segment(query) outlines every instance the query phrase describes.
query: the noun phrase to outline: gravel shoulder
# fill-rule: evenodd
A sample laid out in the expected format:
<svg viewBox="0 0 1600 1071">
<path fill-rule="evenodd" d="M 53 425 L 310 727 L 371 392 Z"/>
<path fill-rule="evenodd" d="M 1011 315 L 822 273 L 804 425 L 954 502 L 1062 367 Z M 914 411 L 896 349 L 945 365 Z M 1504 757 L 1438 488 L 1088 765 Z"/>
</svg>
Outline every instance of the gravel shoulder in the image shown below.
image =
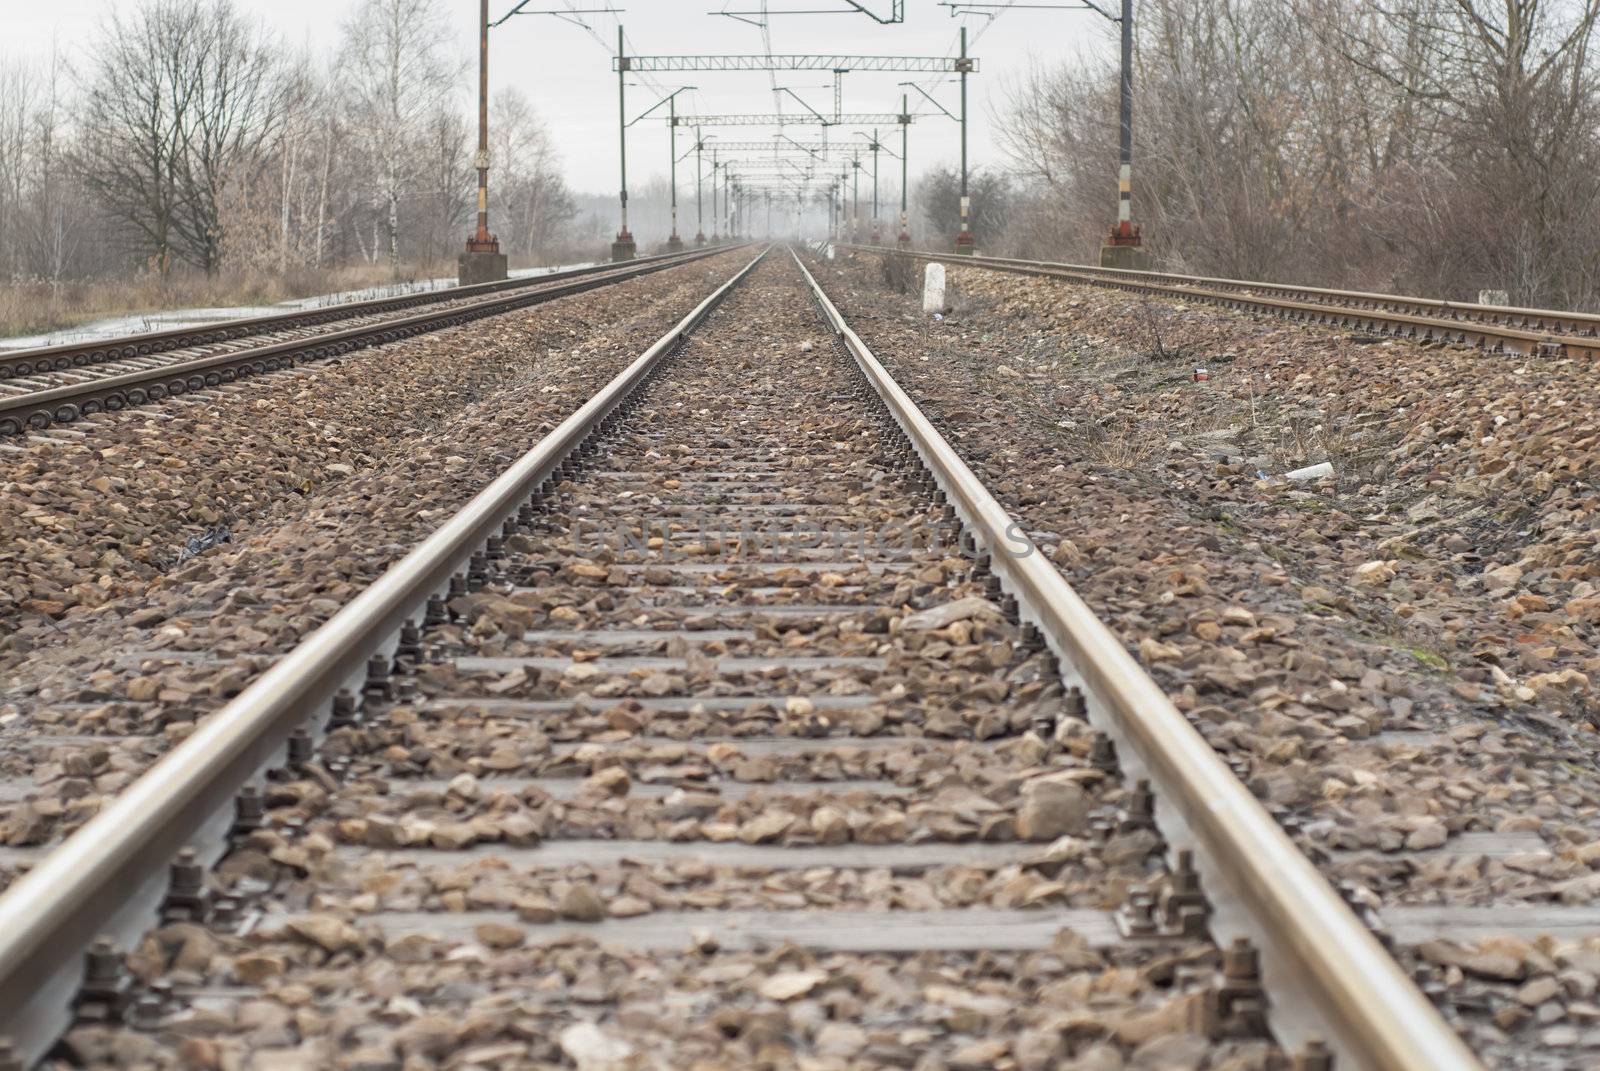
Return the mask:
<svg viewBox="0 0 1600 1071">
<path fill-rule="evenodd" d="M 821 264 L 821 279 L 856 329 L 1087 599 L 1285 825 L 1357 902 L 1381 907 L 1586 905 L 1600 890 L 1600 776 L 1595 771 L 1589 683 L 1597 662 L 1594 495 L 1596 369 L 1579 362 L 1498 356 L 1296 325 L 1268 318 L 951 265 L 955 299 L 940 322 L 921 314 L 920 295 L 897 292 L 879 254 Z M 1479 942 L 1432 941 L 1408 952 L 1425 983 L 1442 987 L 1471 1041 L 1501 1067 L 1568 1067 L 1594 1038 L 1594 941 L 1498 937 Z M 1305 482 L 1285 479 L 1286 471 L 1329 460 L 1333 477 Z"/>
</svg>

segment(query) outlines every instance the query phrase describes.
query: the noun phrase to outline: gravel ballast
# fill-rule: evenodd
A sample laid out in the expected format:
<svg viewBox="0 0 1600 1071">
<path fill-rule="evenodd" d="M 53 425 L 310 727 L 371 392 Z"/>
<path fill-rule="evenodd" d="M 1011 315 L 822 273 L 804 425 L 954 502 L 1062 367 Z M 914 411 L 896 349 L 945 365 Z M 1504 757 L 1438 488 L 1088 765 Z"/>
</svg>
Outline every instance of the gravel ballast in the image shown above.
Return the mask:
<svg viewBox="0 0 1600 1071">
<path fill-rule="evenodd" d="M 774 256 L 728 297 L 595 454 L 544 498 L 538 517 L 508 538 L 484 588 L 454 597 L 354 724 L 334 729 L 313 757 L 268 779 L 262 827 L 240 833 L 211 880 L 245 901 L 232 920 L 172 923 L 148 935 L 125 960 L 137 979 L 172 995 L 135 1026 L 79 1026 L 62 1043 L 73 1064 L 283 1071 L 324 1067 L 693 1068 L 1153 1071 L 1272 1071 L 1288 1061 L 1262 1036 L 1246 970 L 1218 989 L 1223 952 L 1202 935 L 1127 943 L 1108 916 L 1133 887 L 1171 882 L 1145 808 L 1063 688 L 1048 650 L 1009 616 L 986 568 L 961 554 L 920 467 L 866 405 L 860 380 L 833 348 L 795 267 Z"/>
<path fill-rule="evenodd" d="M 6 592 L 22 594 L 0 611 L 9 621 L 0 642 L 0 775 L 45 785 L 69 777 L 71 804 L 50 814 L 0 798 L 0 845 L 37 845 L 80 821 L 130 775 L 322 622 L 655 340 L 752 255 L 736 252 L 517 313 L 368 350 L 301 371 L 267 376 L 234 390 L 97 418 L 8 458 L 0 503 L 11 538 L 2 550 Z M 180 564 L 169 562 L 186 538 L 223 524 L 232 538 Z"/>
</svg>

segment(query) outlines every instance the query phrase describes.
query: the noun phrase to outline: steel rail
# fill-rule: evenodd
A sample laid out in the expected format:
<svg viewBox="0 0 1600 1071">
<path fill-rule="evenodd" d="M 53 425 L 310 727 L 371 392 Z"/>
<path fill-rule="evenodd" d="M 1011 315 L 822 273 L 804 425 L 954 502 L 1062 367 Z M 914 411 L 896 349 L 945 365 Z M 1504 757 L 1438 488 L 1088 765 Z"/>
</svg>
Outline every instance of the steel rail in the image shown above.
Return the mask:
<svg viewBox="0 0 1600 1071">
<path fill-rule="evenodd" d="M 1370 330 L 1399 337 L 1456 342 L 1488 349 L 1526 354 L 1600 356 L 1600 314 L 1448 302 L 1434 299 L 1289 285 L 978 256 L 962 256 L 955 266 L 968 266 L 1221 305 L 1244 310 L 1265 311 L 1303 321 Z M 894 252 L 881 246 L 840 243 L 838 247 L 860 252 Z M 948 261 L 952 258 L 919 251 L 904 251 L 915 259 Z"/>
<path fill-rule="evenodd" d="M 109 930 L 141 930 L 160 894 L 170 860 L 191 839 L 226 815 L 236 794 L 282 749 L 290 733 L 327 708 L 338 689 L 360 679 L 368 659 L 383 648 L 505 523 L 565 458 L 642 382 L 767 254 L 763 250 L 421 543 L 217 712 L 0 895 L 0 1036 L 8 1035 L 21 1051 L 37 1056 L 57 1035 L 82 971 L 84 949 L 92 937 Z"/>
<path fill-rule="evenodd" d="M 520 289 L 508 295 L 491 296 L 467 303 L 298 338 L 36 391 L 0 399 L 0 435 L 16 435 L 105 410 L 116 410 L 295 366 L 298 362 L 325 358 L 577 294 L 717 255 L 730 247 L 721 247 L 619 267 L 611 264 L 568 281 Z"/>
<path fill-rule="evenodd" d="M 1531 307 L 1489 305 L 1405 295 L 1217 277 L 1208 277 L 1166 272 L 1144 271 L 1011 258 L 982 258 L 991 262 L 1045 269 L 1068 269 L 1133 281 L 1148 279 L 1170 284 L 1275 295 L 1289 299 L 1399 311 L 1445 318 L 1457 318 L 1519 328 L 1582 335 L 1600 335 L 1600 314 Z"/>
<path fill-rule="evenodd" d="M 1092 716 L 1105 722 L 1148 769 L 1159 801 L 1176 809 L 1173 843 L 1192 835 L 1214 896 L 1220 881 L 1258 927 L 1266 969 L 1300 983 L 1296 988 L 1309 993 L 1334 1049 L 1355 1066 L 1385 1071 L 1482 1071 L 1479 1062 L 1418 988 L 1212 748 L 1044 556 L 850 327 L 798 256 L 791 250 L 830 326 L 894 416 L 979 542 L 989 550 L 992 566 L 1071 671 L 1081 676 Z"/>
<path fill-rule="evenodd" d="M 340 320 L 539 285 L 611 270 L 616 265 L 603 263 L 530 277 L 443 288 L 436 290 L 241 319 L 221 323 L 140 333 L 112 338 L 16 350 L 0 350 L 0 379 L 69 369 L 159 354 L 170 350 L 225 342 L 273 331 L 336 322 Z M 686 254 L 672 253 L 637 259 L 640 264 L 682 258 Z"/>
</svg>

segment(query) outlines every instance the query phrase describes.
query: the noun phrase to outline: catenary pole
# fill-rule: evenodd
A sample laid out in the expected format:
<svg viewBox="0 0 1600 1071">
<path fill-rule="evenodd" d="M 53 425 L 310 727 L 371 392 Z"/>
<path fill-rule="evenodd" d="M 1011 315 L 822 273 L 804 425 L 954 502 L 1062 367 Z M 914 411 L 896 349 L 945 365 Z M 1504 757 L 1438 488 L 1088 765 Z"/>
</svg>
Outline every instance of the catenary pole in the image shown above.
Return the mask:
<svg viewBox="0 0 1600 1071">
<path fill-rule="evenodd" d="M 968 78 L 970 63 L 967 58 L 967 41 L 966 26 L 960 28 L 960 143 L 961 165 L 960 190 L 960 231 L 956 240 L 956 254 L 969 254 L 973 253 L 974 239 L 970 224 L 970 207 L 968 167 Z"/>
<path fill-rule="evenodd" d="M 458 260 L 458 275 L 460 283 L 471 284 L 498 280 L 507 278 L 506 258 L 501 254 L 497 238 L 489 231 L 488 214 L 488 172 L 490 164 L 489 133 L 489 19 L 488 0 L 480 0 L 480 33 L 478 123 L 478 143 L 475 161 L 478 182 L 476 231 L 467 238 L 464 252 Z"/>
<path fill-rule="evenodd" d="M 878 130 L 874 129 L 872 143 L 873 164 L 872 183 L 872 205 L 871 240 L 873 244 L 878 244 L 881 239 L 879 216 L 879 190 L 878 185 L 879 149 Z"/>
<path fill-rule="evenodd" d="M 908 95 L 903 93 L 901 113 L 902 147 L 901 158 L 902 170 L 900 198 L 900 233 L 898 242 L 901 247 L 909 247 L 910 241 L 908 226 L 908 145 L 909 120 Z"/>
<path fill-rule="evenodd" d="M 617 261 L 632 259 L 636 253 L 636 244 L 628 228 L 627 210 L 628 200 L 626 173 L 626 132 L 627 124 L 625 98 L 625 80 L 629 65 L 625 52 L 623 28 L 619 21 L 617 32 L 617 57 L 619 100 L 619 161 L 620 183 L 620 229 L 612 248 L 612 260 Z"/>
<path fill-rule="evenodd" d="M 703 138 L 701 130 L 696 128 L 696 191 L 697 225 L 696 243 L 697 247 L 705 245 L 705 236 L 703 232 Z"/>
</svg>

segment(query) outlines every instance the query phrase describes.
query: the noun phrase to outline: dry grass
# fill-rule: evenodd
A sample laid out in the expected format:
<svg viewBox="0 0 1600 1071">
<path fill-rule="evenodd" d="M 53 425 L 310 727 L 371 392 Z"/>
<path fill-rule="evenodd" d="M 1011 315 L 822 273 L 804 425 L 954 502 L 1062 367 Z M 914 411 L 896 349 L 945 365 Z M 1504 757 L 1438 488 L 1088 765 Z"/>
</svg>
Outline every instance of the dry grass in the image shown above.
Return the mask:
<svg viewBox="0 0 1600 1071">
<path fill-rule="evenodd" d="M 294 269 L 282 274 L 258 272 L 222 273 L 211 278 L 199 273 L 174 274 L 165 278 L 151 274 L 122 279 L 86 280 L 60 283 L 30 282 L 0 284 L 0 336 L 26 335 L 67 328 L 102 318 L 180 308 L 264 305 L 299 297 L 386 284 L 395 281 L 385 265 L 362 265 L 330 269 Z M 401 282 L 443 274 L 442 265 L 437 272 L 414 267 L 403 272 Z"/>
<path fill-rule="evenodd" d="M 455 275 L 457 263 L 453 260 L 403 265 L 398 281 L 385 264 L 358 264 L 322 269 L 295 267 L 284 273 L 257 271 L 224 272 L 212 277 L 190 272 L 175 273 L 165 278 L 149 273 L 121 279 L 82 280 L 52 284 L 48 282 L 0 282 L 0 337 L 36 334 L 73 327 L 103 318 L 172 309 L 264 305 L 302 297 Z M 595 259 L 596 249 L 584 246 L 549 250 L 529 266 L 514 260 L 512 268 L 570 263 Z"/>
<path fill-rule="evenodd" d="M 879 257 L 881 281 L 891 290 L 900 294 L 920 293 L 922 288 L 922 275 L 920 263 L 899 252 L 887 252 Z"/>
</svg>

